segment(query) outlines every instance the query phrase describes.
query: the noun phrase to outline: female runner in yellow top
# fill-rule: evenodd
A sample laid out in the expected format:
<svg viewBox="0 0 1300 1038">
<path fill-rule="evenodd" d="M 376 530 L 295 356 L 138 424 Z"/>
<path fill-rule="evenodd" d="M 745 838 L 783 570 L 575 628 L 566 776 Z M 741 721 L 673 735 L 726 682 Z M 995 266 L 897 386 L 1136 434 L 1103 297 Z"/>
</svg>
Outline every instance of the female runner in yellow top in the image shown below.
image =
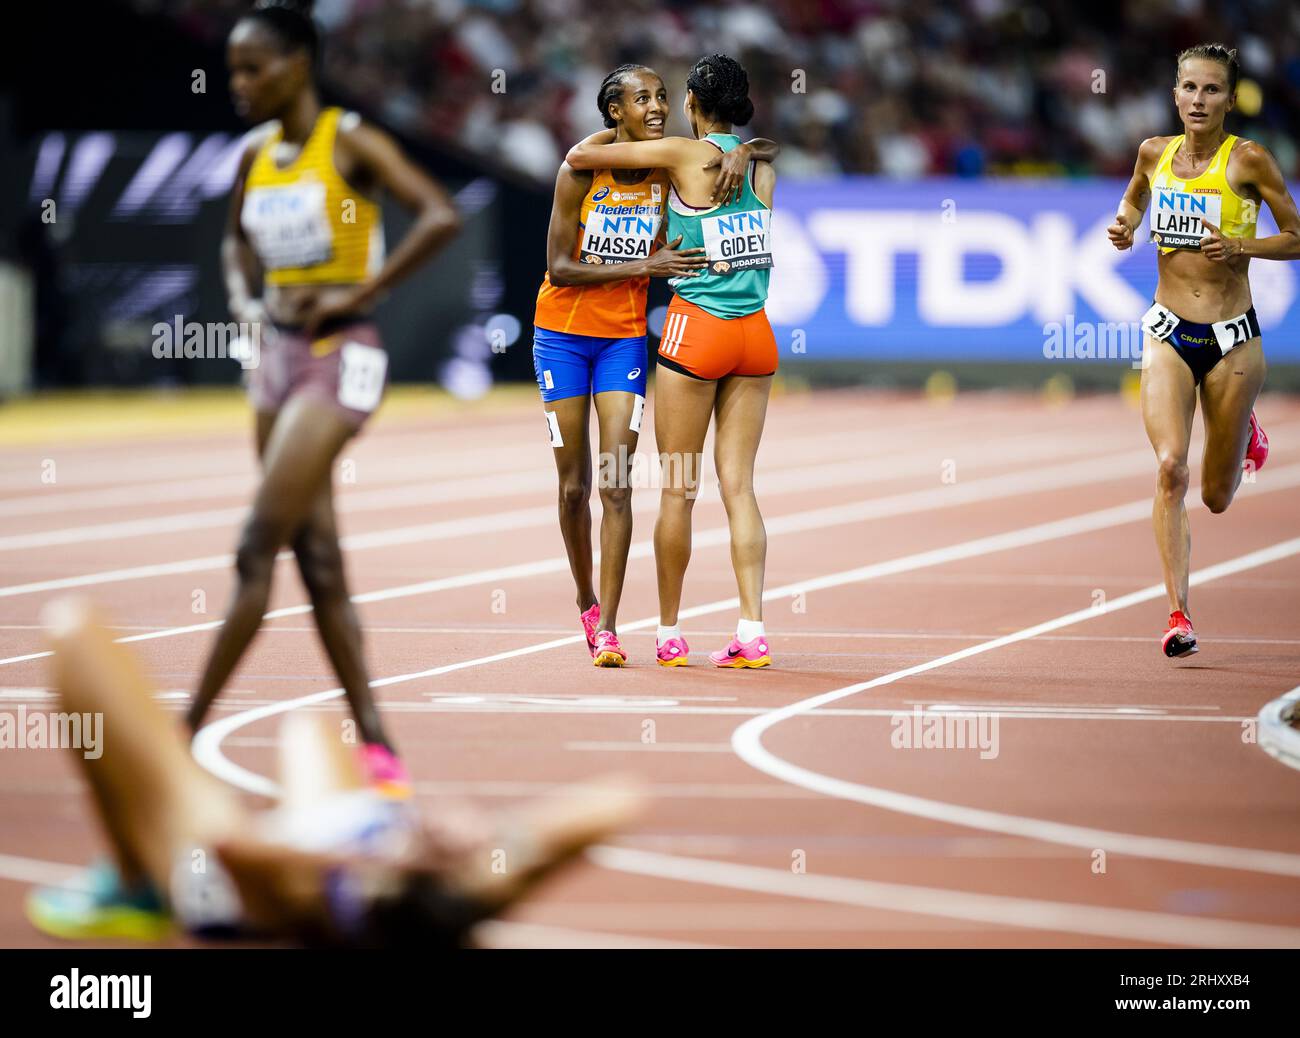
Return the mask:
<svg viewBox="0 0 1300 1038">
<path fill-rule="evenodd" d="M 1223 121 L 1234 106 L 1239 69 L 1235 51 L 1213 43 L 1184 50 L 1178 57 L 1174 100 L 1185 131 L 1180 135 L 1150 138 L 1141 145 L 1134 173 L 1108 233 L 1117 250 L 1129 249 L 1146 210 L 1151 205 L 1151 238 L 1159 247 L 1157 297 L 1142 322 L 1145 331 L 1141 395 L 1144 424 L 1160 465 L 1152 518 L 1172 614 L 1161 646 L 1168 657 L 1184 657 L 1199 650 L 1188 614 L 1190 535 L 1184 500 L 1189 483 L 1188 457 L 1198 386 L 1205 429 L 1200 496 L 1216 515 L 1228 509 L 1246 466 L 1261 467 L 1269 446 L 1252 410 L 1267 370 L 1247 274 L 1250 258 L 1285 260 L 1300 257 L 1300 218 L 1274 157 L 1262 145 L 1227 133 Z M 1255 238 L 1259 203 L 1267 203 L 1280 232 L 1267 238 Z"/>
<path fill-rule="evenodd" d="M 312 77 L 319 42 L 308 3 L 273 0 L 261 3 L 237 22 L 227 42 L 231 90 L 239 114 L 260 127 L 251 134 L 234 184 L 222 258 L 231 313 L 261 329 L 264 342 L 250 388 L 263 475 L 236 553 L 237 586 L 223 626 L 219 630 L 187 720 L 195 730 L 263 622 L 277 553 L 290 544 L 313 607 L 315 622 L 359 726 L 364 762 L 374 780 L 404 786 L 405 772 L 383 730 L 368 683 L 358 622 L 349 598 L 336 527 L 332 491 L 332 466 L 339 452 L 379 404 L 386 381 L 387 356 L 367 315 L 377 300 L 455 233 L 460 223 L 449 195 L 410 161 L 389 136 L 338 109 L 321 107 Z M 378 194 L 383 189 L 418 214 L 405 239 L 384 259 Z"/>
</svg>

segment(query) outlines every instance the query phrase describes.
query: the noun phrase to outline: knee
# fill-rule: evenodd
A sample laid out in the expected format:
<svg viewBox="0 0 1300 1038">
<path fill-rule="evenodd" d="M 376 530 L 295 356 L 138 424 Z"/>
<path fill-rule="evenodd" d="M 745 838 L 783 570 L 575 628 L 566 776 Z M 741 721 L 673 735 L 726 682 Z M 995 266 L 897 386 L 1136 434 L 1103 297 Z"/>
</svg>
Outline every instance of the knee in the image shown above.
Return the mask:
<svg viewBox="0 0 1300 1038">
<path fill-rule="evenodd" d="M 578 514 L 587 507 L 590 499 L 590 484 L 588 480 L 566 478 L 561 481 L 559 493 L 559 501 L 561 509 L 565 512 L 571 514 Z"/>
<path fill-rule="evenodd" d="M 1227 510 L 1232 500 L 1233 494 L 1230 489 L 1209 484 L 1202 484 L 1201 495 L 1203 502 L 1210 511 L 1215 514 L 1220 514 Z"/>
<path fill-rule="evenodd" d="M 310 597 L 314 600 L 331 596 L 340 596 L 344 594 L 345 584 L 342 559 L 336 540 L 331 536 L 308 530 L 300 534 L 294 541 L 293 548 L 301 577 Z"/>
<path fill-rule="evenodd" d="M 625 514 L 630 508 L 631 491 L 629 487 L 623 486 L 612 486 L 600 488 L 600 497 L 604 512 L 621 515 Z"/>
<path fill-rule="evenodd" d="M 1181 499 L 1188 489 L 1189 471 L 1186 461 L 1173 455 L 1162 454 L 1159 459 L 1158 482 L 1158 488 L 1164 496 Z"/>
<path fill-rule="evenodd" d="M 731 472 L 724 468 L 720 468 L 718 472 L 719 490 L 720 495 L 725 503 L 733 502 L 740 499 L 753 496 L 753 486 L 752 479 L 747 475 L 743 475 Z"/>
<path fill-rule="evenodd" d="M 254 515 L 245 524 L 236 553 L 236 570 L 241 583 L 246 584 L 269 582 L 277 553 L 281 543 L 278 527 Z"/>
</svg>

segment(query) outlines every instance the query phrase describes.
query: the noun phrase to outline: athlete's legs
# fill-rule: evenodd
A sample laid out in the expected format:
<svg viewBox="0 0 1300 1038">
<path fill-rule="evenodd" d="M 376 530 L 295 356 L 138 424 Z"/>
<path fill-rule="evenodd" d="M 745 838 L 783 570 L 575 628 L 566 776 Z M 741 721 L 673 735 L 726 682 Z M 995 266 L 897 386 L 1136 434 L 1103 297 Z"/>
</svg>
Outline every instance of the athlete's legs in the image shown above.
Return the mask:
<svg viewBox="0 0 1300 1038">
<path fill-rule="evenodd" d="M 577 593 L 577 604 L 580 612 L 586 612 L 597 600 L 593 586 L 591 534 L 590 497 L 592 476 L 589 434 L 589 395 L 580 395 L 544 403 L 545 409 L 554 414 L 562 444 L 553 448 L 559 480 L 558 510 L 560 527 Z"/>
<path fill-rule="evenodd" d="M 1203 380 L 1200 393 L 1203 419 L 1206 429 L 1201 471 L 1201 492 L 1204 503 L 1215 514 L 1227 509 L 1242 479 L 1244 454 L 1249 438 L 1249 416 L 1265 379 L 1266 367 L 1260 339 L 1256 337 L 1227 354 Z"/>
<path fill-rule="evenodd" d="M 617 613 L 623 587 L 633 527 L 631 504 L 631 459 L 637 447 L 639 432 L 630 428 L 639 396 L 632 392 L 610 391 L 596 393 L 594 398 L 599 424 L 599 461 L 597 467 L 597 483 L 602 505 L 600 589 L 601 615 L 600 628 L 616 633 Z"/>
<path fill-rule="evenodd" d="M 756 455 L 763 429 L 772 380 L 770 376 L 729 376 L 719 383 L 716 402 L 715 464 L 719 479 L 721 496 L 729 519 L 732 561 L 738 584 L 742 619 L 761 621 L 766 547 L 766 532 L 753 489 L 753 475 Z"/>
<path fill-rule="evenodd" d="M 269 596 L 276 555 L 297 533 L 322 488 L 328 486 L 333 460 L 355 430 L 331 405 L 300 395 L 289 400 L 274 421 L 263 453 L 264 475 L 254 500 L 252 513 L 244 527 L 236 557 L 237 589 L 223 625 L 219 630 L 187 719 L 195 730 L 261 625 Z"/>
<path fill-rule="evenodd" d="M 323 645 L 340 680 L 364 741 L 394 749 L 385 734 L 370 686 L 364 658 L 360 626 L 349 592 L 336 523 L 330 470 L 318 491 L 306 520 L 293 537 L 292 546 L 302 580 L 311 600 L 315 622 Z"/>
<path fill-rule="evenodd" d="M 684 576 L 691 555 L 691 514 L 699 485 L 702 453 L 717 389 L 716 382 L 695 379 L 660 365 L 657 369 L 654 407 L 656 443 L 661 465 L 661 503 L 654 534 L 661 625 L 674 626 L 677 622 Z"/>
<path fill-rule="evenodd" d="M 1184 499 L 1189 483 L 1188 455 L 1196 398 L 1195 382 L 1190 368 L 1167 343 L 1147 335 L 1145 340 L 1141 386 L 1141 399 L 1144 424 L 1158 461 L 1157 487 L 1153 507 L 1153 527 L 1159 551 L 1171 611 L 1187 609 L 1190 535 Z"/>
<path fill-rule="evenodd" d="M 84 751 L 73 752 L 86 779 L 110 839 L 124 880 L 130 885 L 144 875 L 160 891 L 167 891 L 173 853 L 185 844 L 200 843 L 236 832 L 246 824 L 247 814 L 233 791 L 195 764 L 175 723 L 155 704 L 149 683 L 128 650 L 114 641 L 87 600 L 67 599 L 53 602 L 44 613 L 54 651 L 54 681 L 66 712 L 102 716 L 100 754 L 88 760 Z"/>
</svg>

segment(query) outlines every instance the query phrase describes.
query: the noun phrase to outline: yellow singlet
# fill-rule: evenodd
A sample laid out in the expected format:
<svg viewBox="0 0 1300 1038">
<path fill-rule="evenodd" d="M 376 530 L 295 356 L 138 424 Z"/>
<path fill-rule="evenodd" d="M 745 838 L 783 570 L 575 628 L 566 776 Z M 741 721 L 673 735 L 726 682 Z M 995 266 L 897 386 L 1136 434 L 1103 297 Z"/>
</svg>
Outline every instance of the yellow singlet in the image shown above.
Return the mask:
<svg viewBox="0 0 1300 1038">
<path fill-rule="evenodd" d="M 247 176 L 241 223 L 264 269 L 266 282 L 275 285 L 338 283 L 361 284 L 381 266 L 384 248 L 380 206 L 349 186 L 334 165 L 334 144 L 342 111 L 337 108 L 324 108 L 297 158 L 285 169 L 278 168 L 272 156 L 283 135 L 278 128 L 257 152 Z"/>
<path fill-rule="evenodd" d="M 1202 218 L 1219 227 L 1225 238 L 1255 238 L 1258 202 L 1240 197 L 1231 189 L 1227 177 L 1228 159 L 1238 136 L 1229 135 L 1218 150 L 1208 168 L 1200 176 L 1185 180 L 1177 178 L 1172 172 L 1172 160 L 1185 137 L 1181 135 L 1172 139 L 1165 148 L 1150 179 L 1151 194 L 1150 219 L 1151 238 L 1165 254 L 1177 249 L 1199 250 L 1204 233 Z"/>
</svg>

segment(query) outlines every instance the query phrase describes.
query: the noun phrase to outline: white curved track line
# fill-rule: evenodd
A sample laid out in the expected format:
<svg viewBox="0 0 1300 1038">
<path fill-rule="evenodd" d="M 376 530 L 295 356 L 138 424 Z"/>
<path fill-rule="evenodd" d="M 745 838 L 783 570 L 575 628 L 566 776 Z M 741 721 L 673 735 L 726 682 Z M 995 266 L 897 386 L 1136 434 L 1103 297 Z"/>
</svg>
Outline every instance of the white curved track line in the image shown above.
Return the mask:
<svg viewBox="0 0 1300 1038">
<path fill-rule="evenodd" d="M 1081 609 L 1001 637 L 920 664 L 799 701 L 747 721 L 732 732 L 732 746 L 739 757 L 755 769 L 786 782 L 831 796 L 938 822 L 1083 848 L 1194 865 L 1300 877 L 1300 854 L 1226 846 L 1104 830 L 968 807 L 844 780 L 803 768 L 773 754 L 762 745 L 762 735 L 777 724 L 831 703 L 1021 641 L 1157 599 L 1165 594 L 1164 585 L 1153 586 L 1106 602 L 1103 607 Z M 1300 554 L 1300 537 L 1192 573 L 1189 582 L 1194 586 Z"/>
<path fill-rule="evenodd" d="M 1273 758 L 1290 767 L 1300 769 L 1300 731 L 1292 724 L 1300 714 L 1300 686 L 1262 707 L 1257 716 L 1258 730 L 1258 745 Z"/>
<path fill-rule="evenodd" d="M 1051 932 L 1064 932 L 1152 943 L 1201 947 L 1294 948 L 1300 945 L 1300 929 L 1218 919 L 958 891 L 813 874 L 794 874 L 784 870 L 671 855 L 614 846 L 596 846 L 588 850 L 587 857 L 600 867 L 634 874 L 901 913 L 961 919 L 971 922 Z"/>
</svg>

